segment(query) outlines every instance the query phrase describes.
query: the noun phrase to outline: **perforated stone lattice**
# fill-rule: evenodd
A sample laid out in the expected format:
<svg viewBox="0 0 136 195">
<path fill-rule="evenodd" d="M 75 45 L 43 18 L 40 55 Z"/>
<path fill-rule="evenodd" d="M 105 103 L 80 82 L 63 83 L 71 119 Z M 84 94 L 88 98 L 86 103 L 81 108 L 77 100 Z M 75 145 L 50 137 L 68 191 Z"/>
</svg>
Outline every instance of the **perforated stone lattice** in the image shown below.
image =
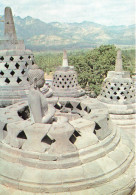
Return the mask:
<svg viewBox="0 0 136 195">
<path fill-rule="evenodd" d="M 114 83 L 109 81 L 103 83 L 102 89 L 100 95 L 100 97 L 102 97 L 106 99 L 108 101 L 118 102 L 122 102 L 126 101 L 124 102 L 130 101 L 128 102 L 133 102 L 135 98 L 135 91 L 134 86 L 132 81 L 131 80 L 127 82 L 118 82 Z"/>
<path fill-rule="evenodd" d="M 26 100 L 27 96 L 27 91 L 29 87 L 29 83 L 27 79 L 27 73 L 30 65 L 34 64 L 34 57 L 30 50 L 25 50 L 0 50 L 0 107 L 6 107 L 4 106 L 10 105 L 17 102 L 21 100 Z"/>
<path fill-rule="evenodd" d="M 63 89 L 76 88 L 78 84 L 77 81 L 77 76 L 75 72 L 73 71 L 67 71 L 69 72 L 64 72 L 57 74 L 56 72 L 53 77 L 53 87 L 61 89 Z"/>
<path fill-rule="evenodd" d="M 23 85 L 22 81 L 26 83 L 28 82 L 26 73 L 28 69 L 28 66 L 34 64 L 34 56 L 31 54 L 25 54 L 23 55 L 18 55 L 0 56 L 0 86 L 11 85 L 20 85 L 22 83 Z"/>
</svg>

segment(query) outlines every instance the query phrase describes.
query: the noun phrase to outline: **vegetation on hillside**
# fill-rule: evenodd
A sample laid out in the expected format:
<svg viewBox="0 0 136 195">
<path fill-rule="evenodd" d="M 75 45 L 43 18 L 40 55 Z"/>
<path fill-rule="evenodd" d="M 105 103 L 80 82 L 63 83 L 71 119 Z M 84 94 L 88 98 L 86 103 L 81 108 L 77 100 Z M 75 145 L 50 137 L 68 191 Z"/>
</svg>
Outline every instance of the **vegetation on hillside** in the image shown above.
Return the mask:
<svg viewBox="0 0 136 195">
<path fill-rule="evenodd" d="M 82 88 L 86 88 L 85 87 L 88 81 L 88 83 L 92 92 L 93 90 L 97 96 L 98 95 L 100 91 L 101 85 L 104 79 L 107 75 L 107 72 L 115 69 L 115 63 L 117 52 L 117 48 L 113 45 L 103 45 L 98 48 L 91 50 L 72 51 L 68 52 L 68 57 L 69 65 L 75 66 L 74 67 L 78 74 L 78 81 Z M 48 73 L 50 72 L 54 72 L 57 66 L 60 66 L 62 63 L 62 53 L 46 53 L 42 52 L 44 53 L 35 53 L 35 58 L 36 62 L 44 71 Z M 123 66 L 124 70 L 130 71 L 131 75 L 134 71 L 135 58 L 135 54 L 134 50 L 125 50 L 122 52 Z"/>
</svg>

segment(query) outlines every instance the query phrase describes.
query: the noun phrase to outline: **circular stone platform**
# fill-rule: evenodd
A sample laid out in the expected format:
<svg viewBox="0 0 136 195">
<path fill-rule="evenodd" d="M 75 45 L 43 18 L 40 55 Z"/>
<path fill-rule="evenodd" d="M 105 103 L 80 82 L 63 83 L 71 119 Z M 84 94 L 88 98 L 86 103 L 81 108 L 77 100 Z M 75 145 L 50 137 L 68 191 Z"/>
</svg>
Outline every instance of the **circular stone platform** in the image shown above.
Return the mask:
<svg viewBox="0 0 136 195">
<path fill-rule="evenodd" d="M 103 105 L 99 104 L 99 107 L 97 100 L 91 100 L 87 98 L 86 100 L 79 99 L 74 101 L 61 99 L 54 105 L 58 110 L 55 117 L 63 116 L 63 110 L 67 116 L 69 111 L 74 115 L 78 115 L 81 117 L 71 117 L 67 126 L 74 127 L 70 131 L 65 129 L 60 126 L 58 126 L 57 133 L 54 134 L 54 130 L 52 131 L 53 124 L 31 124 L 28 118 L 29 114 L 26 103 L 18 103 L 5 109 L 2 109 L 5 123 L 1 129 L 3 133 L 0 144 L 1 151 L 0 156 L 0 183 L 3 185 L 2 190 L 12 189 L 13 193 L 23 193 L 26 191 L 33 193 L 49 193 L 70 194 L 83 193 L 87 193 L 91 192 L 95 195 L 100 194 L 118 194 L 118 192 L 123 195 L 133 192 L 134 184 L 134 166 L 133 162 L 134 158 L 133 145 L 123 133 L 107 118 L 107 111 Z M 60 127 L 63 129 L 63 132 L 59 131 Z M 10 115 L 13 111 L 14 116 Z M 6 124 L 10 121 L 12 124 Z M 62 109 L 62 105 L 66 108 Z M 16 122 L 19 118 L 20 122 Z M 105 132 L 104 130 L 104 123 L 105 125 Z M 12 116 L 10 118 L 6 116 Z M 60 140 L 57 135 L 59 135 Z"/>
</svg>

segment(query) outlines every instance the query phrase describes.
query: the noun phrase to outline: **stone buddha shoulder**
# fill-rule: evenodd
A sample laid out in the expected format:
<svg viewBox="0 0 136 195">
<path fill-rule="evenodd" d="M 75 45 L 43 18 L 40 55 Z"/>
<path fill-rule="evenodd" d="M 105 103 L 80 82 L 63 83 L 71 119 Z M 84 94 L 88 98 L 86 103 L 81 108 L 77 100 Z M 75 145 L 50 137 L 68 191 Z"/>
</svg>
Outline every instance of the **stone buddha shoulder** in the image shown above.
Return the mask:
<svg viewBox="0 0 136 195">
<path fill-rule="evenodd" d="M 35 123 L 51 123 L 52 121 L 52 117 L 53 117 L 55 113 L 55 109 L 52 104 L 51 106 L 49 103 L 49 106 L 45 97 L 40 90 L 44 85 L 45 81 L 44 77 L 44 73 L 41 69 L 40 70 L 36 64 L 32 66 L 32 67 L 28 72 L 28 78 L 30 85 L 30 89 L 28 97 L 28 101 L 30 109 L 31 117 L 31 121 Z"/>
</svg>

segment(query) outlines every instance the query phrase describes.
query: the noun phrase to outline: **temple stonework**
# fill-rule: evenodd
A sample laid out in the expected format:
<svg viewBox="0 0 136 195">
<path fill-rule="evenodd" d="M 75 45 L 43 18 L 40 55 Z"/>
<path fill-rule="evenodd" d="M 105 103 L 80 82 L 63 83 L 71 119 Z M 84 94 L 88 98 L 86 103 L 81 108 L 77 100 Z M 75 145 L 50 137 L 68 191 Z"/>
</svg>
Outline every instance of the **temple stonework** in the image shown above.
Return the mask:
<svg viewBox="0 0 136 195">
<path fill-rule="evenodd" d="M 22 40 L 18 40 L 16 34 L 13 18 L 11 8 L 7 7 L 6 9 L 5 7 L 5 27 L 4 38 L 5 40 L 0 41 L 0 105 L 1 107 L 5 106 L 10 105 L 23 99 L 27 99 L 27 95 L 29 87 L 29 84 L 27 80 L 27 74 L 29 66 L 33 64 L 34 57 L 31 51 L 30 50 L 26 50 L 25 47 L 24 43 Z"/>
<path fill-rule="evenodd" d="M 134 195 L 135 191 L 135 158 L 134 145 L 135 141 L 134 134 L 135 124 L 132 119 L 128 124 L 128 119 L 135 117 L 134 105 L 134 89 L 132 81 L 128 72 L 124 72 L 122 66 L 121 51 L 118 51 L 117 56 L 115 71 L 109 72 L 107 77 L 104 82 L 101 93 L 98 99 L 89 97 L 90 92 L 88 84 L 86 88 L 86 96 L 84 90 L 82 90 L 78 84 L 76 71 L 68 63 L 66 51 L 64 51 L 62 66 L 58 68 L 54 74 L 53 81 L 52 92 L 47 87 L 43 88 L 45 84 L 44 73 L 34 62 L 34 57 L 30 51 L 25 49 L 23 44 L 17 40 L 11 9 L 6 7 L 5 14 L 5 35 L 7 39 L 1 47 L 0 56 L 0 194 L 3 195 L 40 195 L 75 195 L 79 194 L 86 195 Z"/>
<path fill-rule="evenodd" d="M 116 63 L 115 67 L 115 71 L 109 71 L 107 75 L 107 78 L 105 78 L 103 83 L 101 92 L 98 98 L 101 101 L 108 104 L 118 104 L 125 105 L 130 104 L 135 102 L 135 90 L 133 81 L 130 77 L 130 73 L 126 71 L 123 71 L 122 64 L 121 51 L 119 50 L 118 49 Z"/>
<path fill-rule="evenodd" d="M 79 87 L 77 79 L 77 75 L 76 71 L 75 71 L 73 66 L 69 66 L 68 63 L 67 55 L 66 51 L 64 51 L 63 56 L 63 61 L 62 66 L 59 66 L 55 72 L 53 76 L 53 83 L 52 85 L 53 95 L 59 97 L 79 97 L 85 94 L 85 91 Z"/>
</svg>

